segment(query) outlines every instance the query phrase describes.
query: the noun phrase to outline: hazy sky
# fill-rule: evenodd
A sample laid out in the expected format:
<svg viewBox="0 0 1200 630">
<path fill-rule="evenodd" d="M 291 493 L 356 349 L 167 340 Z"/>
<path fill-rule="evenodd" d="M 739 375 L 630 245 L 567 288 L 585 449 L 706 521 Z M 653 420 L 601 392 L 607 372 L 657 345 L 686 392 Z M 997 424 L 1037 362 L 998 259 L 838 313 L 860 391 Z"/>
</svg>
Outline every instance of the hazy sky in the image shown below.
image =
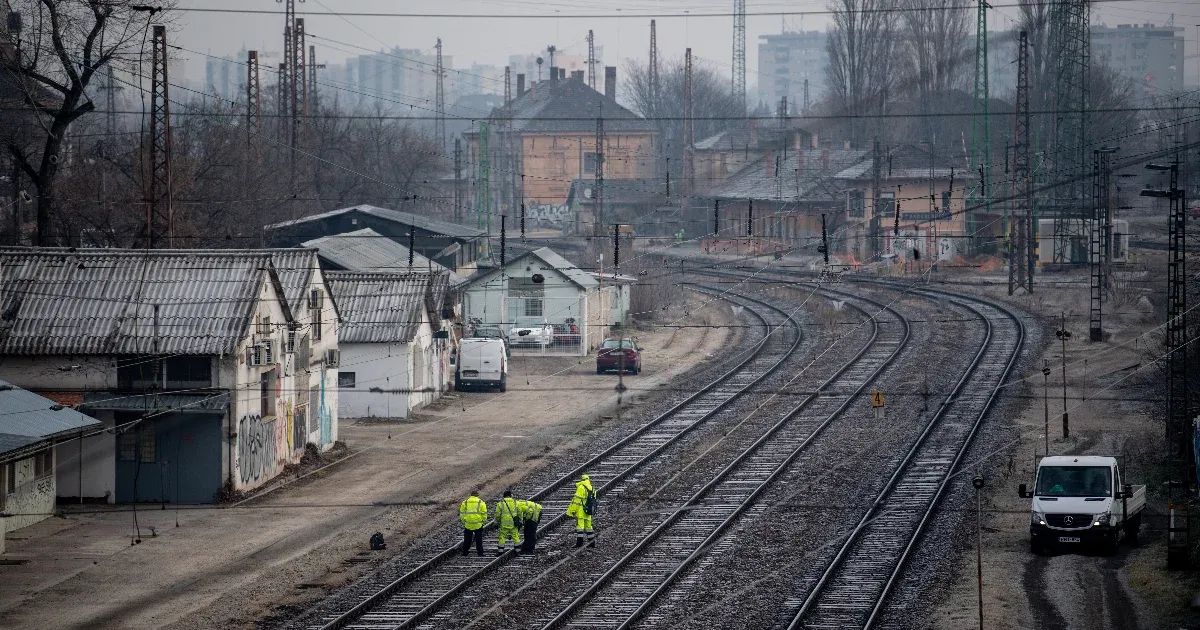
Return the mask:
<svg viewBox="0 0 1200 630">
<path fill-rule="evenodd" d="M 319 61 L 340 62 L 348 57 L 395 46 L 432 51 L 437 37 L 443 40 L 444 54 L 453 56 L 454 66 L 462 69 L 474 62 L 503 66 L 510 54 L 528 54 L 552 45 L 585 55 L 587 29 L 594 29 L 597 44 L 604 47 L 606 65 L 624 66 L 624 59 L 648 57 L 649 14 L 656 14 L 658 43 L 661 57 L 680 57 L 689 45 L 702 63 L 712 63 L 720 73 L 730 73 L 732 0 L 560 0 L 553 2 L 534 0 L 297 0 L 297 14 L 305 17 L 307 32 L 339 43 L 314 38 Z M 231 54 L 243 47 L 273 52 L 282 49 L 283 4 L 275 0 L 181 0 L 174 43 L 199 53 Z M 788 30 L 823 30 L 828 23 L 826 0 L 747 0 L 747 84 L 757 85 L 757 40 L 759 34 L 778 33 L 786 20 Z M 1093 21 L 1110 24 L 1150 22 L 1163 25 L 1174 11 L 1176 25 L 1186 27 L 1187 55 L 1195 55 L 1196 25 L 1200 23 L 1200 2 L 1161 0 L 1093 0 Z M 989 28 L 1006 28 L 1017 15 L 1016 0 L 993 0 Z M 333 12 L 509 16 L 513 17 L 338 16 Z M 190 79 L 203 79 L 204 54 L 188 54 L 188 74 Z M 206 13 L 185 9 L 267 10 L 279 14 Z M 1188 79 L 1194 80 L 1197 59 L 1188 59 Z"/>
</svg>

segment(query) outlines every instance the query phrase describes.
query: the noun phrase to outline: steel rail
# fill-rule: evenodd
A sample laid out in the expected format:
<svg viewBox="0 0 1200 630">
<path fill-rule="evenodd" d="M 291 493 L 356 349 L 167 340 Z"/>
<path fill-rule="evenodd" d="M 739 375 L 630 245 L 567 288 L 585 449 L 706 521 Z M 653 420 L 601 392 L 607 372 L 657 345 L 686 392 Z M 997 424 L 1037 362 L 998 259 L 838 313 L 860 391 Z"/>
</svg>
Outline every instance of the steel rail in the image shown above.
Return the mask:
<svg viewBox="0 0 1200 630">
<path fill-rule="evenodd" d="M 631 563 L 639 559 L 648 548 L 690 511 L 688 507 L 698 505 L 703 499 L 773 438 L 801 412 L 820 397 L 829 398 L 826 390 L 834 385 L 879 343 L 879 322 L 868 314 L 872 323 L 872 336 L 857 353 L 810 394 L 794 407 L 690 497 L 674 512 L 645 536 L 630 550 L 544 626 L 542 630 L 554 630 L 566 622 Z M 623 630 L 637 622 L 676 579 L 701 556 L 709 545 L 720 537 L 758 498 L 824 430 L 838 418 L 845 410 L 902 353 L 910 338 L 911 330 L 905 318 L 892 308 L 870 299 L 838 291 L 818 288 L 820 292 L 839 296 L 851 301 L 865 302 L 896 317 L 903 327 L 903 332 L 893 351 L 871 371 L 853 391 L 840 393 L 845 399 L 805 436 L 738 505 L 735 509 L 710 531 L 703 541 L 668 574 L 616 628 Z M 703 271 L 703 274 L 742 277 L 727 272 Z"/>
<path fill-rule="evenodd" d="M 766 333 L 741 362 L 655 418 L 531 496 L 533 500 L 541 499 L 577 479 L 578 475 L 678 414 L 694 402 L 737 376 L 763 354 L 776 330 L 762 313 L 749 308 L 750 313 L 765 327 Z M 803 340 L 802 331 L 794 316 L 768 303 L 737 294 L 740 299 L 759 305 L 784 317 L 780 326 L 790 324 L 796 333 L 796 338 L 775 363 L 666 440 L 599 487 L 597 491 L 607 489 L 658 456 L 664 450 L 743 395 L 760 382 L 778 370 L 799 347 Z M 460 545 L 454 544 L 376 591 L 349 609 L 320 626 L 320 630 L 342 630 L 401 590 L 460 554 Z M 396 630 L 409 628 L 422 621 L 473 582 L 515 556 L 515 551 L 510 551 L 496 557 L 485 565 L 475 570 L 397 625 L 385 624 Z M 539 538 L 565 520 L 565 514 L 560 514 L 537 529 Z M 721 290 L 697 286 L 699 292 L 717 295 Z M 487 530 L 495 529 L 494 520 L 484 525 Z"/>
<path fill-rule="evenodd" d="M 1017 338 L 1001 372 L 989 391 L 987 399 L 979 410 L 967 434 L 961 441 L 934 494 L 926 505 L 919 522 L 898 559 L 880 593 L 875 600 L 863 628 L 869 628 L 875 621 L 917 541 L 933 514 L 948 484 L 984 418 L 993 406 L 1001 388 L 1020 354 L 1024 342 L 1025 328 L 1020 319 L 1004 308 L 980 299 L 931 289 L 897 286 L 891 282 L 868 281 L 909 292 L 947 296 L 955 303 L 975 311 L 985 325 L 985 338 L 969 366 L 887 482 L 807 595 L 800 608 L 787 626 L 788 630 L 798 630 L 826 590 L 833 576 L 845 566 L 845 561 L 873 521 L 881 506 L 885 504 L 901 479 L 944 417 L 963 399 L 960 395 L 987 355 L 995 335 L 993 323 L 970 303 L 996 309 L 1016 324 Z"/>
</svg>

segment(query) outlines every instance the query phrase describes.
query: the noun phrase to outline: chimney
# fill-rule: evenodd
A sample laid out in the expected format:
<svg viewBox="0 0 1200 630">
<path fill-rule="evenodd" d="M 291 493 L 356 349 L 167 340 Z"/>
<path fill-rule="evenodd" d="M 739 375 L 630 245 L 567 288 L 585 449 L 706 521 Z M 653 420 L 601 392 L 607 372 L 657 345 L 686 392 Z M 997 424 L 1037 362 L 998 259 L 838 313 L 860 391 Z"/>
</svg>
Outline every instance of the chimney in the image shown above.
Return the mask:
<svg viewBox="0 0 1200 630">
<path fill-rule="evenodd" d="M 525 74 L 519 73 L 516 79 L 516 96 L 519 98 L 524 94 L 525 90 Z"/>
<path fill-rule="evenodd" d="M 565 80 L 566 76 L 566 69 L 564 68 L 560 68 L 558 69 L 559 75 L 558 79 L 562 80 Z"/>
<path fill-rule="evenodd" d="M 605 66 L 605 81 L 604 85 L 605 95 L 615 100 L 617 97 L 617 87 L 616 83 L 617 79 L 617 70 L 616 66 Z"/>
<path fill-rule="evenodd" d="M 550 66 L 549 73 L 549 79 L 552 81 L 557 81 L 559 75 L 557 66 Z"/>
<path fill-rule="evenodd" d="M 766 167 L 766 177 L 771 178 L 776 177 L 775 150 L 772 148 L 766 150 L 764 159 Z"/>
<path fill-rule="evenodd" d="M 572 71 L 570 76 L 572 80 L 576 80 L 582 82 L 585 78 L 585 72 L 582 70 L 578 70 L 576 71 Z"/>
</svg>

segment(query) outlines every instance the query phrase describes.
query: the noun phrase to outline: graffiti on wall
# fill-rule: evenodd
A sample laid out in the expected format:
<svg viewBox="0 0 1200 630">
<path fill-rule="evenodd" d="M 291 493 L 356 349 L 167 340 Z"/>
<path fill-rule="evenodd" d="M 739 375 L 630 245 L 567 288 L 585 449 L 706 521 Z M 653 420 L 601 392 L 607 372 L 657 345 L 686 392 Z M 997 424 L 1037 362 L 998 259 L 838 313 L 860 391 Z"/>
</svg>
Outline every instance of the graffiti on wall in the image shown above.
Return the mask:
<svg viewBox="0 0 1200 630">
<path fill-rule="evenodd" d="M 238 436 L 238 450 L 237 465 L 242 483 L 248 483 L 272 476 L 277 460 L 277 447 L 276 422 L 272 420 L 265 423 L 260 415 L 246 415 L 239 421 Z"/>
<path fill-rule="evenodd" d="M 527 227 L 532 229 L 547 228 L 561 229 L 566 224 L 574 223 L 575 213 L 566 204 L 545 204 L 537 202 L 529 202 L 526 206 L 526 217 Z"/>
</svg>

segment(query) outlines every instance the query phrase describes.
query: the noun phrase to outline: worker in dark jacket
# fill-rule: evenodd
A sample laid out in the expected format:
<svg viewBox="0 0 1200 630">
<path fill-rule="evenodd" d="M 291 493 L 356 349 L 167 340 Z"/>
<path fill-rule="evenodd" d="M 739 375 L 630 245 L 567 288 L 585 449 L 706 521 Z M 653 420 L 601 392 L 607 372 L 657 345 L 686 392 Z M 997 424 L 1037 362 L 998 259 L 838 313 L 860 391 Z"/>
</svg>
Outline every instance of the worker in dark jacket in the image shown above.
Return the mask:
<svg viewBox="0 0 1200 630">
<path fill-rule="evenodd" d="M 535 551 L 537 530 L 542 510 L 542 505 L 531 500 L 519 500 L 518 505 L 521 510 L 523 517 L 523 538 L 521 550 L 522 553 L 532 553 Z"/>
</svg>

